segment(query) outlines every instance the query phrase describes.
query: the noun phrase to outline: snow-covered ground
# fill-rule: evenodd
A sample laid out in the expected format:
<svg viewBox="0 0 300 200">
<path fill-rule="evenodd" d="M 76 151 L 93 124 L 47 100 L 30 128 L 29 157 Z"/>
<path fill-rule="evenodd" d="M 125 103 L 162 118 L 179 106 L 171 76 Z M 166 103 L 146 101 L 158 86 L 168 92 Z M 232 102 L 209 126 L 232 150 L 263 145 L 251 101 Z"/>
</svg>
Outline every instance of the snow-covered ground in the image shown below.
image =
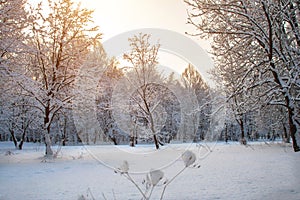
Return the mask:
<svg viewBox="0 0 300 200">
<path fill-rule="evenodd" d="M 29 199 L 27 200 L 46 199 L 56 200 L 61 199 L 77 200 L 80 195 L 96 199 L 141 199 L 141 195 L 135 186 L 124 177 L 114 172 L 114 168 L 120 166 L 124 160 L 128 161 L 130 174 L 144 190 L 143 180 L 150 169 L 161 169 L 166 177 L 162 180 L 170 179 L 185 166 L 180 157 L 187 148 L 197 155 L 197 162 L 201 167 L 188 168 L 167 187 L 164 199 L 199 199 L 203 200 L 210 199 L 250 199 L 279 200 L 283 199 L 300 200 L 300 154 L 293 152 L 291 146 L 280 144 L 251 143 L 248 147 L 242 146 L 237 143 L 226 144 L 222 143 L 194 144 L 172 144 L 164 147 L 158 151 L 154 149 L 153 145 L 141 145 L 134 148 L 127 146 L 84 146 L 62 147 L 57 160 L 43 160 L 44 146 L 39 144 L 25 144 L 22 151 L 14 150 L 12 143 L 0 143 L 0 200 Z M 153 193 L 151 199 L 159 199 L 163 186 L 158 184 Z"/>
</svg>

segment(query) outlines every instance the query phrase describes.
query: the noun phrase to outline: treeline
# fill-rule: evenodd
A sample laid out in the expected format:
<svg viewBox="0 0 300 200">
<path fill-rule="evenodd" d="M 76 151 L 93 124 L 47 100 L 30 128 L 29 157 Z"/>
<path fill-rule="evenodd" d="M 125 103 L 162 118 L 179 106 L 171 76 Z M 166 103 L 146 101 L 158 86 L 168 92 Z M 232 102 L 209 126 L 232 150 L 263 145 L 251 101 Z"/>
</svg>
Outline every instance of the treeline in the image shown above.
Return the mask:
<svg viewBox="0 0 300 200">
<path fill-rule="evenodd" d="M 299 30 L 298 23 L 299 5 L 292 1 L 268 4 L 263 1 L 256 4 L 249 3 L 242 5 L 234 1 L 227 4 L 209 3 L 198 1 L 186 1 L 190 7 L 198 7 L 190 13 L 189 22 L 198 27 L 202 35 L 214 37 L 213 48 L 215 56 L 216 66 L 211 73 L 217 84 L 217 88 L 210 88 L 193 65 L 188 64 L 184 71 L 179 75 L 175 73 L 165 74 L 159 69 L 158 56 L 160 44 L 149 44 L 150 35 L 141 33 L 128 39 L 131 48 L 130 52 L 124 53 L 123 58 L 130 66 L 121 66 L 115 58 L 108 58 L 100 42 L 101 36 L 97 27 L 92 25 L 92 11 L 81 8 L 70 0 L 49 1 L 32 6 L 23 0 L 8 0 L 0 2 L 0 33 L 0 141 L 13 141 L 16 147 L 22 149 L 23 142 L 43 142 L 46 146 L 46 155 L 54 155 L 50 145 L 98 144 L 105 143 L 121 144 L 154 143 L 156 148 L 173 141 L 188 142 L 211 141 L 240 141 L 243 145 L 249 140 L 273 140 L 281 137 L 286 143 L 292 139 L 294 150 L 298 151 L 297 140 L 299 132 L 299 58 L 297 34 Z M 208 23 L 198 15 L 202 15 L 208 18 L 207 13 L 213 13 L 216 17 L 214 23 Z M 252 13 L 258 9 L 267 20 L 263 20 Z M 201 12 L 201 7 L 208 12 Z M 272 24 L 267 19 L 273 19 Z"/>
</svg>

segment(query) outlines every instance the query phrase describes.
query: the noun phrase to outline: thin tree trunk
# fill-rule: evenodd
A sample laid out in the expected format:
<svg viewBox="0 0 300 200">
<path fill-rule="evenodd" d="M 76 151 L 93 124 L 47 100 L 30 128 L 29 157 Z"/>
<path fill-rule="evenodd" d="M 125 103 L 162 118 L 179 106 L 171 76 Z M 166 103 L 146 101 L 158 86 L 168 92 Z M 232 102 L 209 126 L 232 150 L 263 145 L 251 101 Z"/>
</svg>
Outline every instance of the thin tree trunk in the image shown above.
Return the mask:
<svg viewBox="0 0 300 200">
<path fill-rule="evenodd" d="M 246 143 L 247 143 L 245 138 L 244 123 L 243 119 L 242 117 L 239 121 L 239 123 L 241 131 L 241 135 L 240 142 L 242 145 L 246 145 Z"/>
<path fill-rule="evenodd" d="M 150 122 L 150 128 L 153 135 L 153 138 L 156 149 L 159 149 L 159 144 L 156 134 L 154 127 L 154 122 L 153 117 L 147 102 L 146 99 L 146 91 L 144 88 L 143 92 L 143 96 L 142 96 L 144 104 L 146 108 L 147 114 L 149 116 Z"/>
<path fill-rule="evenodd" d="M 156 149 L 159 149 L 159 145 L 156 134 L 154 134 L 153 137 Z"/>
<path fill-rule="evenodd" d="M 113 145 L 118 145 L 118 144 L 115 137 L 113 137 L 109 136 L 109 139 L 115 144 Z"/>
<path fill-rule="evenodd" d="M 48 156 L 53 156 L 53 152 L 51 148 L 51 144 L 50 131 L 50 123 L 49 125 L 50 120 L 49 117 L 50 113 L 50 109 L 48 105 L 46 108 L 45 106 L 45 114 L 44 123 L 44 127 L 46 127 L 46 129 L 44 133 L 45 144 L 46 148 L 45 155 Z"/>
<path fill-rule="evenodd" d="M 26 134 L 26 130 L 23 130 L 23 132 L 21 140 L 18 146 L 19 150 L 22 150 L 25 139 Z"/>
<path fill-rule="evenodd" d="M 12 128 L 10 131 L 12 138 L 14 144 L 17 149 L 17 147 L 18 143 L 14 133 L 14 131 Z"/>
<path fill-rule="evenodd" d="M 26 132 L 29 125 L 29 121 L 25 126 L 25 122 L 23 120 L 22 127 L 23 132 L 22 135 L 21 140 L 18 146 L 19 150 L 22 150 L 26 135 Z"/>
<path fill-rule="evenodd" d="M 292 138 L 293 146 L 294 151 L 296 152 L 300 151 L 300 149 L 297 143 L 296 135 L 297 133 L 297 128 L 295 123 L 293 119 L 293 114 L 294 114 L 292 109 L 290 107 L 288 110 L 288 117 L 289 127 L 291 138 Z"/>
<path fill-rule="evenodd" d="M 156 149 L 159 149 L 159 144 L 156 134 L 155 135 L 154 123 L 151 113 L 150 114 L 150 123 L 151 129 L 153 136 L 154 142 Z"/>
<path fill-rule="evenodd" d="M 64 121 L 63 134 L 62 145 L 65 146 L 67 141 L 67 119 L 64 115 Z"/>
<path fill-rule="evenodd" d="M 24 142 L 24 140 L 21 140 L 18 146 L 19 150 L 22 150 Z"/>
<path fill-rule="evenodd" d="M 287 132 L 287 129 L 284 123 L 282 121 L 283 131 L 284 131 L 283 136 L 283 141 L 286 143 L 290 143 L 290 139 Z"/>
<path fill-rule="evenodd" d="M 224 137 L 226 143 L 228 143 L 228 131 L 227 122 L 225 125 L 225 137 L 224 135 L 225 139 Z"/>
</svg>

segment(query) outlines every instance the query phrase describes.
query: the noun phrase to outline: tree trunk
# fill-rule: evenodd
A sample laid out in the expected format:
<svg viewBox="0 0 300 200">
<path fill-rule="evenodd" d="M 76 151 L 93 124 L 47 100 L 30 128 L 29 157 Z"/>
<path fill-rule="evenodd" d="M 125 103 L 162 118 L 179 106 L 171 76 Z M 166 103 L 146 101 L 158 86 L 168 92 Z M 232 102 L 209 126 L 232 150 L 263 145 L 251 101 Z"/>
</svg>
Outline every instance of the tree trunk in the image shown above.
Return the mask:
<svg viewBox="0 0 300 200">
<path fill-rule="evenodd" d="M 153 138 L 156 149 L 159 149 L 159 142 L 157 138 L 154 126 L 154 122 L 152 114 L 146 101 L 145 95 L 146 96 L 145 94 L 143 99 L 147 112 L 148 117 L 149 115 L 150 124 L 150 128 L 153 135 Z"/>
<path fill-rule="evenodd" d="M 134 136 L 130 136 L 130 145 L 131 147 L 135 147 L 135 137 Z"/>
<path fill-rule="evenodd" d="M 53 156 L 53 152 L 51 148 L 51 144 L 50 131 L 50 123 L 49 125 L 50 119 L 49 120 L 50 111 L 50 107 L 48 106 L 46 107 L 45 108 L 45 113 L 44 124 L 45 130 L 44 135 L 46 150 L 45 155 L 48 156 Z"/>
<path fill-rule="evenodd" d="M 21 140 L 18 146 L 19 150 L 22 150 L 24 142 L 24 140 Z"/>
<path fill-rule="evenodd" d="M 53 156 L 53 152 L 51 148 L 51 140 L 50 135 L 51 134 L 47 133 L 45 135 L 45 141 L 46 149 L 46 153 L 45 151 L 46 156 Z"/>
<path fill-rule="evenodd" d="M 109 139 L 115 144 L 113 145 L 118 145 L 118 144 L 115 137 L 113 137 L 109 136 Z"/>
<path fill-rule="evenodd" d="M 240 142 L 242 145 L 246 145 L 247 143 L 245 138 L 244 123 L 243 119 L 242 117 L 239 121 L 239 123 L 241 131 L 241 135 Z"/>
<path fill-rule="evenodd" d="M 17 145 L 18 143 L 14 133 L 14 131 L 12 128 L 10 131 L 12 139 L 16 148 L 17 148 Z"/>
<path fill-rule="evenodd" d="M 153 137 L 156 149 L 159 149 L 159 145 L 156 134 L 153 134 Z"/>
<path fill-rule="evenodd" d="M 150 128 L 152 132 L 153 136 L 153 138 L 156 149 L 159 149 L 159 143 L 157 137 L 155 133 L 154 125 L 154 121 L 152 117 L 152 115 L 149 110 L 148 107 L 147 108 L 149 112 L 150 122 Z"/>
<path fill-rule="evenodd" d="M 224 137 L 226 138 L 224 138 L 226 143 L 228 143 L 228 128 L 226 123 L 225 126 L 225 133 Z"/>
<path fill-rule="evenodd" d="M 62 145 L 65 146 L 66 146 L 67 138 L 67 119 L 65 115 L 64 118 L 63 132 Z"/>
<path fill-rule="evenodd" d="M 293 119 L 293 109 L 289 108 L 288 109 L 288 115 L 289 129 L 293 144 L 293 148 L 295 152 L 296 152 L 300 151 L 300 149 L 297 143 L 296 135 L 297 133 L 297 127 Z"/>
<path fill-rule="evenodd" d="M 24 130 L 22 136 L 21 140 L 18 146 L 19 150 L 22 150 L 23 145 L 25 140 L 26 132 L 26 130 Z"/>
<path fill-rule="evenodd" d="M 283 131 L 284 131 L 283 136 L 283 141 L 286 143 L 290 143 L 290 137 L 288 136 L 287 129 L 284 123 L 282 121 Z"/>
</svg>

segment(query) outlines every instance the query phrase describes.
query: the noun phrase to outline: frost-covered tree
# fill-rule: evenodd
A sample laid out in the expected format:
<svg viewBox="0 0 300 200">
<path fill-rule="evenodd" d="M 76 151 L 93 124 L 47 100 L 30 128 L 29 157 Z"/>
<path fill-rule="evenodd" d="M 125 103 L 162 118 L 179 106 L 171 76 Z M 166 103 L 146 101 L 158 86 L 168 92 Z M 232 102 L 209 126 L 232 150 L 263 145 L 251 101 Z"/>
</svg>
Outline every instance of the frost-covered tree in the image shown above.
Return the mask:
<svg viewBox="0 0 300 200">
<path fill-rule="evenodd" d="M 27 37 L 24 31 L 28 24 L 28 19 L 27 14 L 25 10 L 25 1 L 21 0 L 4 0 L 0 2 L 0 65 L 0 93 L 4 95 L 8 91 L 16 86 L 11 79 L 9 74 L 13 69 L 20 68 L 18 60 L 22 60 L 22 55 L 26 46 L 24 42 Z M 3 101 L 9 101 L 9 99 L 0 99 Z M 9 95 L 5 96 L 8 97 Z"/>
<path fill-rule="evenodd" d="M 12 89 L 1 95 L 1 99 L 5 99 L 5 101 L 1 103 L 0 122 L 0 128 L 2 133 L 9 133 L 9 139 L 5 135 L 6 140 L 8 139 L 12 140 L 16 148 L 22 150 L 24 142 L 29 141 L 29 134 L 33 132 L 33 130 L 38 129 L 39 115 L 38 109 L 32 108 L 33 99 L 25 96 L 19 88 L 12 88 Z"/>
<path fill-rule="evenodd" d="M 197 113 L 199 119 L 199 123 L 197 126 L 197 130 L 193 140 L 196 142 L 200 140 L 204 140 L 206 134 L 210 127 L 210 122 L 211 106 L 210 102 L 211 100 L 209 92 L 209 88 L 207 84 L 203 79 L 199 72 L 195 69 L 195 67 L 190 64 L 189 64 L 182 74 L 182 78 L 185 89 L 190 90 L 194 93 L 196 97 L 198 102 L 198 106 Z"/>
<path fill-rule="evenodd" d="M 216 66 L 222 78 L 221 83 L 231 77 L 239 77 L 235 81 L 235 90 L 230 92 L 228 98 L 232 99 L 238 97 L 240 98 L 237 105 L 246 104 L 245 108 L 249 107 L 258 106 L 258 102 L 269 105 L 279 105 L 284 107 L 287 114 L 287 120 L 289 127 L 289 133 L 292 139 L 294 151 L 299 151 L 299 94 L 300 89 L 299 80 L 299 48 L 300 42 L 299 31 L 299 2 L 295 0 L 288 0 L 282 1 L 272 0 L 248 1 L 226 0 L 213 1 L 191 0 L 185 0 L 190 9 L 188 21 L 197 28 L 197 35 L 208 38 L 209 37 L 213 38 L 213 52 L 215 55 Z"/>
<path fill-rule="evenodd" d="M 24 55 L 30 51 L 25 43 L 25 42 L 28 37 L 28 32 L 26 32 L 29 20 L 27 12 L 25 10 L 26 1 L 22 0 L 4 0 L 0 2 L 0 77 L 0 105 L 1 109 L 0 114 L 1 131 L 4 135 L 4 139 L 8 139 L 6 134 L 9 132 L 10 134 L 9 138 L 13 139 L 15 146 L 21 149 L 22 147 L 26 131 L 30 123 L 34 117 L 30 118 L 27 111 L 28 111 L 27 97 L 19 96 L 23 94 L 18 85 L 14 79 L 19 78 L 18 73 L 23 73 L 26 71 L 25 66 L 23 63 L 24 59 Z M 21 143 L 17 146 L 17 138 L 19 132 L 22 132 Z"/>
<path fill-rule="evenodd" d="M 155 130 L 155 133 L 160 144 L 169 143 L 176 135 L 178 131 L 179 125 L 181 121 L 181 112 L 180 103 L 175 95 L 169 88 L 162 84 L 152 83 L 148 83 L 146 87 L 144 96 L 141 96 L 138 90 L 135 90 L 131 95 L 129 102 L 129 108 L 131 119 L 134 125 L 137 125 L 138 129 L 139 138 L 150 139 L 153 135 L 151 128 L 151 122 L 149 122 L 149 117 L 145 110 L 140 107 L 145 103 L 143 98 L 147 99 L 147 103 L 153 119 L 153 130 Z M 144 88 L 140 89 L 144 91 Z"/>
<path fill-rule="evenodd" d="M 31 12 L 30 16 L 32 20 L 28 29 L 30 33 L 31 39 L 26 42 L 31 48 L 31 53 L 27 58 L 28 61 L 27 72 L 22 80 L 18 80 L 19 83 L 26 92 L 36 100 L 37 106 L 42 114 L 43 118 L 42 126 L 44 130 L 43 134 L 46 147 L 46 155 L 52 156 L 53 152 L 51 148 L 51 125 L 56 115 L 64 108 L 68 108 L 72 101 L 73 96 L 72 89 L 77 71 L 85 59 L 90 47 L 100 38 L 100 33 L 90 37 L 90 33 L 97 32 L 97 27 L 89 27 L 91 20 L 92 11 L 86 9 L 82 9 L 79 5 L 75 5 L 71 0 L 65 0 L 53 1 L 49 0 L 46 5 L 40 4 L 35 8 L 31 8 Z"/>
<path fill-rule="evenodd" d="M 119 85 L 114 92 L 115 94 L 113 101 L 115 102 L 114 106 L 115 116 L 119 122 L 125 124 L 121 127 L 127 128 L 130 133 L 131 137 L 137 137 L 137 132 L 139 138 L 147 142 L 153 141 L 157 150 L 162 142 L 169 142 L 176 133 L 178 129 L 178 123 L 180 123 L 180 105 L 175 95 L 164 83 L 164 79 L 157 69 L 158 59 L 159 44 L 151 45 L 150 40 L 150 35 L 141 33 L 128 39 L 131 47 L 131 51 L 123 55 L 124 60 L 128 62 L 130 66 L 125 68 L 124 77 L 118 84 Z"/>
<path fill-rule="evenodd" d="M 150 106 L 149 98 L 149 91 L 152 82 L 156 82 L 155 78 L 157 78 L 156 67 L 158 63 L 158 51 L 160 46 L 159 44 L 151 45 L 149 41 L 150 35 L 144 34 L 141 33 L 129 39 L 130 44 L 131 48 L 131 52 L 123 54 L 124 59 L 130 63 L 133 67 L 132 76 L 128 79 L 135 88 L 135 90 L 138 96 L 134 96 L 132 100 L 136 105 L 136 106 L 140 108 L 143 115 L 141 116 L 147 124 L 149 130 L 152 135 L 153 139 L 156 149 L 159 149 L 159 142 L 157 136 L 157 131 L 155 126 L 154 111 L 156 109 Z"/>
<path fill-rule="evenodd" d="M 112 100 L 113 90 L 118 80 L 120 80 L 123 76 L 122 70 L 117 67 L 119 64 L 115 58 L 113 58 L 108 65 L 104 71 L 99 78 L 98 89 L 96 96 L 97 114 L 97 118 L 104 135 L 107 137 L 116 145 L 119 143 L 119 138 L 122 137 L 121 131 L 118 126 L 113 117 Z"/>
<path fill-rule="evenodd" d="M 28 24 L 28 16 L 25 10 L 25 5 L 26 1 L 22 0 L 4 0 L 0 2 L 0 33 L 1 31 L 0 38 L 0 57 L 1 73 L 6 72 L 2 70 L 7 70 L 8 64 L 16 60 L 17 55 L 23 52 L 24 48 L 27 48 L 24 44 L 24 39 L 25 41 L 27 35 L 24 30 Z"/>
<path fill-rule="evenodd" d="M 110 62 L 107 58 L 107 56 L 100 42 L 97 42 L 93 47 L 91 51 L 87 54 L 86 58 L 80 69 L 76 74 L 75 86 L 73 91 L 74 95 L 72 106 L 72 110 L 74 121 L 76 125 L 76 129 L 79 136 L 82 142 L 86 144 L 94 143 L 98 142 L 102 142 L 103 137 L 102 132 L 105 132 L 102 126 L 102 121 L 101 117 L 97 116 L 99 111 L 99 99 L 103 100 L 102 99 L 102 95 L 106 96 L 105 95 L 105 83 L 101 81 L 105 73 L 106 69 L 110 67 Z"/>
<path fill-rule="evenodd" d="M 284 140 L 283 141 L 288 143 L 290 139 L 289 138 L 287 128 L 288 128 L 287 119 L 287 114 L 284 108 L 280 106 L 268 105 L 270 106 L 262 107 L 262 109 L 258 111 L 257 115 L 254 120 L 256 132 L 256 137 L 260 137 L 267 140 L 274 140 L 279 137 L 280 137 Z"/>
</svg>

